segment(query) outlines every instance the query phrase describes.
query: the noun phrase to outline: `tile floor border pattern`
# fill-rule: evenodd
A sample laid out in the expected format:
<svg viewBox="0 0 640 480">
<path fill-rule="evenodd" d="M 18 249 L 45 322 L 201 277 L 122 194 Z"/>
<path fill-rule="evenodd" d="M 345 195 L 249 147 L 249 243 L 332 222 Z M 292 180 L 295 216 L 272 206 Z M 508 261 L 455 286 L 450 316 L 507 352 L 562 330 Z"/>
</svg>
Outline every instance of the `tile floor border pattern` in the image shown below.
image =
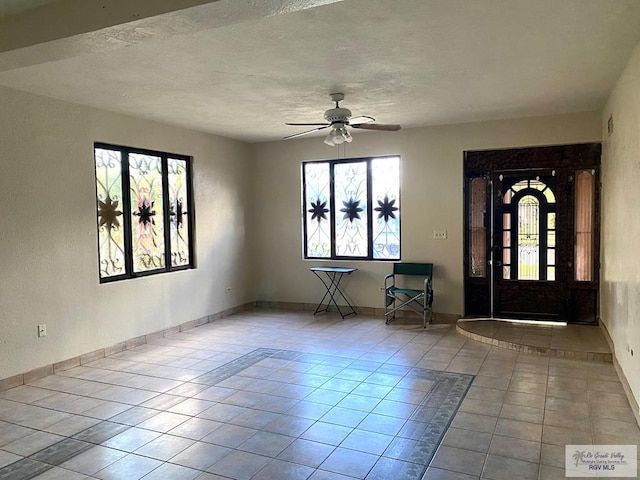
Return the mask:
<svg viewBox="0 0 640 480">
<path fill-rule="evenodd" d="M 439 371 L 415 367 L 406 369 L 406 376 L 414 379 L 435 382 L 403 425 L 403 429 L 411 431 L 407 438 L 400 439 L 391 450 L 388 457 L 382 454 L 370 472 L 371 478 L 378 480 L 390 480 L 399 478 L 398 463 L 401 463 L 401 475 L 404 480 L 421 480 L 425 473 L 474 379 L 476 375 Z M 55 467 L 133 427 L 129 425 L 105 420 L 15 462 L 0 468 L 0 480 L 28 480 L 42 474 Z M 265 348 L 258 348 L 197 377 L 190 382 L 213 386 L 268 358 L 292 361 L 302 361 L 319 357 L 317 355 L 294 351 Z M 329 360 L 334 357 L 326 356 Z"/>
</svg>

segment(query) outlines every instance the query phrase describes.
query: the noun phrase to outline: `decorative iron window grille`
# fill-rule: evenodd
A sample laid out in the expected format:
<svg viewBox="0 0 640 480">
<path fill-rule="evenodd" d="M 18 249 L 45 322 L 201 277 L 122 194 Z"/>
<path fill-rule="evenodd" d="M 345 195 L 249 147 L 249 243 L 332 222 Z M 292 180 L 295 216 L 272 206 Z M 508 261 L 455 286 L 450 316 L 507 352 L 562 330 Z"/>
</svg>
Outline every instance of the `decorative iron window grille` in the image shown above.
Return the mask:
<svg viewBox="0 0 640 480">
<path fill-rule="evenodd" d="M 191 190 L 191 158 L 186 156 L 128 147 L 94 143 L 94 150 L 96 183 L 99 272 L 101 283 L 178 270 L 193 268 L 193 206 Z"/>
<path fill-rule="evenodd" d="M 503 225 L 502 240 L 503 280 L 537 280 L 556 281 L 556 197 L 550 185 L 537 179 L 519 181 L 506 190 L 503 196 Z"/>
<path fill-rule="evenodd" d="M 304 259 L 400 260 L 400 156 L 385 156 L 363 158 L 302 162 L 303 220 Z"/>
</svg>

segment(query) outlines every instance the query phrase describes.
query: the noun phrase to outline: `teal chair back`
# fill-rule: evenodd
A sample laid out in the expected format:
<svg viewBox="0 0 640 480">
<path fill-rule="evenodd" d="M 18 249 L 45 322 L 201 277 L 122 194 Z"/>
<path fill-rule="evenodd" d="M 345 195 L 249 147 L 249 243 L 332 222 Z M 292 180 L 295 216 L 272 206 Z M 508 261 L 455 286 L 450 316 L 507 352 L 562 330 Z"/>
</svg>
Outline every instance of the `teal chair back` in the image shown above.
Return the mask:
<svg viewBox="0 0 640 480">
<path fill-rule="evenodd" d="M 394 268 L 393 273 L 400 275 L 412 275 L 432 278 L 433 274 L 433 263 L 394 263 Z"/>
</svg>

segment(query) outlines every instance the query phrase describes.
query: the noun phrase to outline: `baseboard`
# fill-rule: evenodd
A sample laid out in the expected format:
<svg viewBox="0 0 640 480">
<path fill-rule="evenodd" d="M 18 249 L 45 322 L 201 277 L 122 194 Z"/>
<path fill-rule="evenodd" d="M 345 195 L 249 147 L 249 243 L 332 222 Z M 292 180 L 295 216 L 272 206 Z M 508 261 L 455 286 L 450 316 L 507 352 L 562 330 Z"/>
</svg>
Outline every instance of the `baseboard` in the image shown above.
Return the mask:
<svg viewBox="0 0 640 480">
<path fill-rule="evenodd" d="M 613 363 L 614 367 L 622 385 L 637 423 L 640 427 L 640 408 L 629 383 L 617 359 L 616 350 L 615 345 L 611 337 L 604 321 L 601 318 L 599 324 L 612 353 Z"/>
<path fill-rule="evenodd" d="M 144 335 L 132 338 L 122 342 L 55 363 L 39 367 L 30 371 L 0 380 L 0 391 L 5 390 L 29 383 L 38 379 L 102 358 L 181 332 L 245 311 L 255 309 L 255 302 L 250 302 L 221 311 L 171 327 Z"/>
<path fill-rule="evenodd" d="M 284 310 L 314 312 L 318 305 L 316 304 L 296 302 L 291 302 L 269 301 L 260 300 L 256 302 L 256 308 Z M 372 316 L 380 316 L 384 315 L 384 311 L 385 310 L 371 307 L 360 307 L 356 306 L 355 309 L 359 315 Z M 331 307 L 330 312 L 336 312 L 335 307 Z M 348 306 L 344 305 L 345 308 L 350 311 Z"/>
<path fill-rule="evenodd" d="M 256 308 L 302 311 L 316 311 L 317 304 L 290 302 L 266 301 L 260 300 L 256 302 Z M 433 323 L 440 324 L 455 324 L 461 315 L 434 312 Z M 380 308 L 359 306 L 354 307 L 359 315 L 384 318 L 384 308 Z M 416 312 L 409 310 L 399 310 L 396 314 L 396 318 L 418 319 L 422 320 L 422 316 Z M 330 311 L 335 312 L 335 308 L 333 306 Z"/>
</svg>

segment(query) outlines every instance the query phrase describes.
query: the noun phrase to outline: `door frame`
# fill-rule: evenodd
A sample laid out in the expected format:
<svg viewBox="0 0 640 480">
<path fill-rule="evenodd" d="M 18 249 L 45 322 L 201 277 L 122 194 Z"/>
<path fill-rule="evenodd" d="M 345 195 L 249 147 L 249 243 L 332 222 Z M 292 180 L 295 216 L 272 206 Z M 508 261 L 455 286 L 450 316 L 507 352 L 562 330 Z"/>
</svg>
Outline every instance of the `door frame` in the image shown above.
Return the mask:
<svg viewBox="0 0 640 480">
<path fill-rule="evenodd" d="M 567 189 L 564 194 L 569 195 L 565 225 L 557 228 L 566 228 L 564 234 L 570 237 L 571 248 L 560 261 L 567 262 L 562 268 L 568 268 L 566 306 L 556 317 L 573 323 L 597 323 L 599 314 L 600 226 L 600 165 L 601 143 L 586 143 L 580 144 L 473 151 L 464 151 L 463 183 L 464 201 L 464 236 L 463 267 L 465 316 L 493 317 L 495 313 L 494 306 L 495 297 L 494 272 L 497 266 L 493 258 L 497 242 L 494 237 L 495 211 L 496 193 L 493 180 L 498 171 L 521 172 L 536 170 L 546 170 L 564 180 L 556 187 Z M 593 276 L 591 281 L 576 281 L 572 272 L 575 264 L 575 171 L 595 170 L 593 254 Z M 484 215 L 485 239 L 486 247 L 484 275 L 471 274 L 471 241 L 470 180 L 482 178 L 486 184 L 486 211 Z"/>
</svg>

